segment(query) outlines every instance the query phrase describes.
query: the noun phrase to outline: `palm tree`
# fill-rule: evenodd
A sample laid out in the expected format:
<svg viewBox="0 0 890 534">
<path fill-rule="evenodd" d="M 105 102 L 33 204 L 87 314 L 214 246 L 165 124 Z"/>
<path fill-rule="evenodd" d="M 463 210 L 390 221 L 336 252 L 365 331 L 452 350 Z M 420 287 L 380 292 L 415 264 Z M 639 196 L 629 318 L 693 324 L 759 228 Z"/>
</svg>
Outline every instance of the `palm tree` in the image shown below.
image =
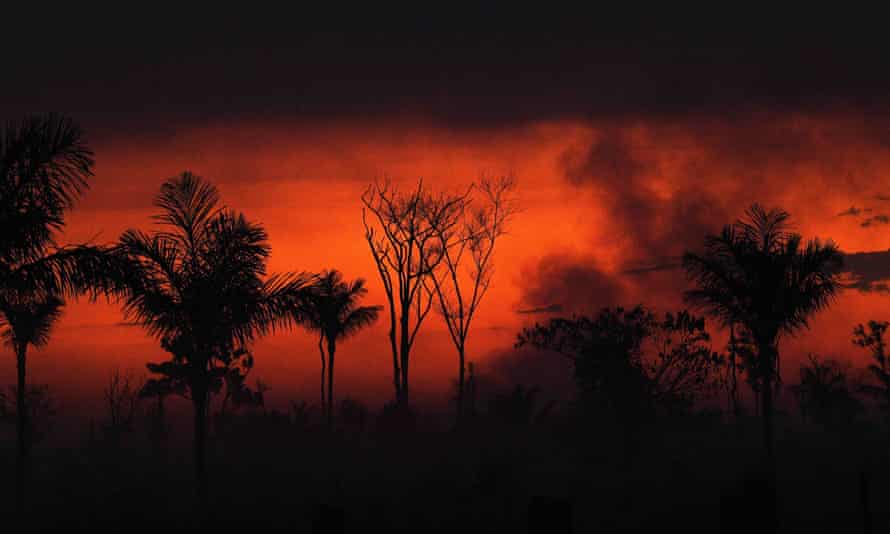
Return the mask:
<svg viewBox="0 0 890 534">
<path fill-rule="evenodd" d="M 57 297 L 51 296 L 41 300 L 23 299 L 19 302 L 0 301 L 0 324 L 4 327 L 0 334 L 6 345 L 12 348 L 16 357 L 17 378 L 16 393 L 16 431 L 17 435 L 16 494 L 18 499 L 24 499 L 25 463 L 29 446 L 26 436 L 28 429 L 28 412 L 26 404 L 26 360 L 28 347 L 42 347 L 48 343 L 51 328 L 60 316 L 64 302 Z M 24 502 L 18 502 L 20 507 L 24 506 Z"/>
<path fill-rule="evenodd" d="M 59 247 L 54 235 L 65 227 L 64 215 L 87 188 L 94 162 L 92 153 L 84 142 L 82 131 L 72 120 L 55 114 L 8 123 L 0 132 L 0 326 L 3 336 L 16 353 L 17 371 L 17 503 L 20 514 L 24 508 L 24 481 L 27 452 L 24 435 L 27 431 L 26 354 L 28 346 L 40 346 L 48 341 L 50 327 L 60 313 L 63 298 L 91 291 L 94 298 L 99 292 L 112 292 L 119 271 L 117 262 L 103 248 L 83 245 Z"/>
<path fill-rule="evenodd" d="M 183 386 L 194 407 L 194 460 L 198 499 L 202 509 L 206 509 L 207 487 L 205 460 L 207 413 L 210 395 L 219 390 L 229 367 L 256 337 L 293 324 L 300 318 L 299 310 L 313 277 L 301 273 L 266 276 L 266 262 L 270 252 L 266 233 L 261 226 L 248 221 L 242 214 L 218 206 L 219 194 L 215 187 L 192 173 L 186 172 L 163 183 L 154 204 L 161 212 L 153 218 L 162 228 L 150 234 L 130 229 L 121 236 L 118 250 L 128 261 L 127 294 L 124 307 L 125 317 L 146 329 L 172 357 L 170 361 L 150 367 Z"/>
<path fill-rule="evenodd" d="M 337 342 L 354 334 L 373 323 L 378 317 L 383 306 L 358 306 L 359 301 L 367 292 L 364 280 L 360 278 L 350 282 L 344 281 L 342 274 L 335 269 L 322 273 L 313 288 L 306 309 L 301 311 L 305 317 L 305 327 L 319 334 L 319 347 L 322 358 L 322 386 L 323 408 L 327 417 L 328 424 L 332 424 L 333 410 L 334 363 Z M 324 399 L 324 380 L 325 364 L 324 341 L 327 345 L 327 400 Z"/>
<path fill-rule="evenodd" d="M 756 346 L 761 387 L 763 432 L 767 459 L 773 459 L 772 385 L 777 375 L 779 341 L 782 335 L 791 335 L 807 327 L 811 316 L 828 306 L 839 289 L 838 271 L 843 258 L 833 241 L 821 242 L 817 239 L 803 243 L 801 236 L 790 231 L 788 225 L 789 213 L 776 209 L 768 211 L 755 203 L 746 212 L 745 217 L 734 224 L 725 226 L 720 234 L 706 237 L 704 253 L 700 255 L 688 252 L 684 255 L 683 262 L 686 272 L 697 288 L 685 292 L 685 298 L 722 322 L 723 326 L 735 325 L 744 329 Z"/>
</svg>

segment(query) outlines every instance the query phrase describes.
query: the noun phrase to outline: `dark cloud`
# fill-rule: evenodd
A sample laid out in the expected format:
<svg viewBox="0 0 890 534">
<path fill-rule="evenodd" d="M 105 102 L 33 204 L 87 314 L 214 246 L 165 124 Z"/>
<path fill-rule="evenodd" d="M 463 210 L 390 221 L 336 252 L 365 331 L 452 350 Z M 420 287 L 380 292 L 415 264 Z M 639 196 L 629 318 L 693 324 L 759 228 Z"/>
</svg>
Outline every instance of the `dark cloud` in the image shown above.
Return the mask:
<svg viewBox="0 0 890 534">
<path fill-rule="evenodd" d="M 453 7 L 421 14 L 353 13 L 354 18 L 279 15 L 265 10 L 177 10 L 174 17 L 164 9 L 123 18 L 106 10 L 94 13 L 81 5 L 67 13 L 5 13 L 5 20 L 40 20 L 40 24 L 8 24 L 3 33 L 8 43 L 26 43 L 5 58 L 0 116 L 16 115 L 23 110 L 60 109 L 77 115 L 96 135 L 161 129 L 173 136 L 182 123 L 245 117 L 272 119 L 356 118 L 375 119 L 384 116 L 420 116 L 459 127 L 488 127 L 528 120 L 617 116 L 736 115 L 750 109 L 806 110 L 842 107 L 870 110 L 886 108 L 890 72 L 875 66 L 883 64 L 883 28 L 876 24 L 871 32 L 859 20 L 855 34 L 841 36 L 836 12 L 822 24 L 761 17 L 753 26 L 690 23 L 651 14 L 622 20 L 581 17 L 563 12 L 524 11 L 513 4 L 508 11 L 487 2 L 469 12 Z"/>
<path fill-rule="evenodd" d="M 562 304 L 552 304 L 545 306 L 540 307 L 525 309 L 520 309 L 515 312 L 521 314 L 538 314 L 561 313 L 564 311 Z"/>
<path fill-rule="evenodd" d="M 844 211 L 837 214 L 837 216 L 858 216 L 863 213 L 869 213 L 873 211 L 871 208 L 858 208 L 852 205 L 850 208 Z"/>
<path fill-rule="evenodd" d="M 849 253 L 844 255 L 844 274 L 850 278 L 845 282 L 846 287 L 866 292 L 874 292 L 883 293 L 888 292 L 888 281 L 890 281 L 890 250 L 882 251 Z"/>
<path fill-rule="evenodd" d="M 868 227 L 878 225 L 884 225 L 890 223 L 890 216 L 885 214 L 881 214 L 865 219 L 861 224 L 862 227 Z"/>
<path fill-rule="evenodd" d="M 672 257 L 659 260 L 644 264 L 630 265 L 620 272 L 623 274 L 632 275 L 640 275 L 657 272 L 675 270 L 682 267 L 681 261 L 682 257 Z"/>
</svg>

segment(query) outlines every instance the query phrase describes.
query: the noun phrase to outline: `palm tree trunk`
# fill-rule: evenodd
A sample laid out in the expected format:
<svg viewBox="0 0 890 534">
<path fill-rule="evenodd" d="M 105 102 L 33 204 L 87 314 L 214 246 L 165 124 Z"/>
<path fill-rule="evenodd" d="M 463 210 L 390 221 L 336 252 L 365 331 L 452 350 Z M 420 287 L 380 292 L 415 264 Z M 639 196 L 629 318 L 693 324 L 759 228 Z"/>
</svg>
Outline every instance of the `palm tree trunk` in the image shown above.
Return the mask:
<svg viewBox="0 0 890 534">
<path fill-rule="evenodd" d="M 763 431 L 764 443 L 766 455 L 769 460 L 774 456 L 774 443 L 773 398 L 772 389 L 765 379 L 761 394 L 762 400 L 762 409 Z"/>
<path fill-rule="evenodd" d="M 325 381 L 326 361 L 323 343 L 325 335 L 321 334 L 319 340 L 318 345 L 320 353 L 321 363 L 321 385 L 320 390 L 321 396 L 321 400 L 323 415 L 327 414 L 326 400 L 325 389 Z"/>
<path fill-rule="evenodd" d="M 328 382 L 327 393 L 328 397 L 327 404 L 328 407 L 327 418 L 328 427 L 331 428 L 333 420 L 333 411 L 334 403 L 333 399 L 334 379 L 334 360 L 336 347 L 334 339 L 328 338 L 328 358 L 329 362 L 328 369 Z"/>
<path fill-rule="evenodd" d="M 764 490 L 767 494 L 764 499 L 765 503 L 769 503 L 769 508 L 765 510 L 762 522 L 762 532 L 775 532 L 778 518 L 776 509 L 777 489 L 776 485 L 777 481 L 776 464 L 774 446 L 774 430 L 773 389 L 772 385 L 773 373 L 773 368 L 777 351 L 773 343 L 760 344 L 759 350 L 761 373 L 761 387 L 763 435 L 765 449 L 764 466 L 765 486 Z"/>
<path fill-rule="evenodd" d="M 208 488 L 206 466 L 207 412 L 207 389 L 203 386 L 192 387 L 192 396 L 194 412 L 194 436 L 193 447 L 197 500 L 202 515 L 206 512 L 208 499 Z"/>
<path fill-rule="evenodd" d="M 26 435 L 28 422 L 28 409 L 26 405 L 26 357 L 27 345 L 18 343 L 15 350 L 17 363 L 16 420 L 17 441 L 16 458 L 16 501 L 17 511 L 21 517 L 24 513 L 25 505 L 26 467 L 28 452 L 28 444 Z"/>
<path fill-rule="evenodd" d="M 759 350 L 760 355 L 761 377 L 761 408 L 764 444 L 767 461 L 771 463 L 774 456 L 774 436 L 773 405 L 772 370 L 775 350 L 771 344 L 762 344 Z"/>
</svg>

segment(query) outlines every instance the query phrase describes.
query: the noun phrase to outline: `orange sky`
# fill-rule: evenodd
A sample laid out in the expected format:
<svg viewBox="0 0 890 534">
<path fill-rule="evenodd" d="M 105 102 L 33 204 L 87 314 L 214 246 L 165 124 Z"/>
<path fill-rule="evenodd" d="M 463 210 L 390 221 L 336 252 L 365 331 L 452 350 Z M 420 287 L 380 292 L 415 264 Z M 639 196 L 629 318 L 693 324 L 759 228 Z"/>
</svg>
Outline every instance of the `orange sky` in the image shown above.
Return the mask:
<svg viewBox="0 0 890 534">
<path fill-rule="evenodd" d="M 862 117 L 789 115 L 670 121 L 623 120 L 609 123 L 542 122 L 492 129 L 448 129 L 407 122 L 333 121 L 314 123 L 221 122 L 211 126 L 184 126 L 173 135 L 147 137 L 135 132 L 93 143 L 98 165 L 92 188 L 71 216 L 64 241 L 112 242 L 125 228 L 149 228 L 152 199 L 164 179 L 189 169 L 219 186 L 224 203 L 263 223 L 272 238 L 271 271 L 339 269 L 347 276 L 368 279 L 368 305 L 386 302 L 363 236 L 359 196 L 372 180 L 385 175 L 408 184 L 422 176 L 432 188 L 460 188 L 483 173 L 517 175 L 521 209 L 497 249 L 495 283 L 483 303 L 469 341 L 469 357 L 484 369 L 508 351 L 520 326 L 548 316 L 516 313 L 521 309 L 560 304 L 568 311 L 584 311 L 608 304 L 646 302 L 659 309 L 678 306 L 683 274 L 669 270 L 648 275 L 621 274 L 627 267 L 657 262 L 700 244 L 705 231 L 735 219 L 751 200 L 788 208 L 804 236 L 832 237 L 847 252 L 890 249 L 887 225 L 860 226 L 866 216 L 890 212 L 890 204 L 874 197 L 890 193 L 884 173 L 890 168 L 888 145 Z M 145 362 L 164 358 L 156 343 L 136 328 L 120 325 L 120 311 L 110 304 L 79 302 L 69 306 L 48 347 L 32 355 L 29 365 L 31 381 L 50 384 L 70 411 L 85 409 L 101 401 L 101 382 L 115 368 L 142 373 Z M 271 402 L 317 398 L 319 359 L 314 337 L 298 330 L 257 343 L 255 376 L 271 385 Z M 810 350 L 864 361 L 849 341 L 854 324 L 873 318 L 890 318 L 886 297 L 847 290 L 831 310 L 817 317 L 812 331 L 786 345 L 786 364 Z M 385 314 L 377 325 L 343 344 L 338 353 L 336 393 L 357 395 L 377 405 L 392 394 Z M 441 401 L 454 373 L 456 358 L 440 318 L 431 316 L 419 336 L 412 367 L 414 390 Z M 12 382 L 15 370 L 11 354 L 0 370 L 0 381 Z M 837 215 L 852 206 L 875 210 L 859 217 Z M 796 374 L 788 367 L 786 381 Z"/>
</svg>

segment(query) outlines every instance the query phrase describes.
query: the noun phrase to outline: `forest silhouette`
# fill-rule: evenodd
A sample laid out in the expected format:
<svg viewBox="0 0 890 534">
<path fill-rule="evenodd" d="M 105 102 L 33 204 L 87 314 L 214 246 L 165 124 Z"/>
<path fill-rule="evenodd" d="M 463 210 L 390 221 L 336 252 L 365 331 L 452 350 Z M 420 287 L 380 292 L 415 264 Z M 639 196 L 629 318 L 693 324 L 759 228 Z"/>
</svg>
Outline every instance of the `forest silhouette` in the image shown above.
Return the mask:
<svg viewBox="0 0 890 534">
<path fill-rule="evenodd" d="M 371 184 L 355 204 L 364 224 L 363 237 L 384 290 L 385 304 L 366 304 L 366 281 L 338 271 L 269 273 L 267 267 L 272 250 L 263 226 L 225 204 L 211 181 L 187 171 L 161 182 L 149 230 L 129 229 L 111 243 L 60 244 L 66 215 L 88 190 L 96 161 L 78 125 L 66 116 L 51 114 L 10 122 L 0 133 L 0 336 L 15 362 L 17 383 L 0 391 L 0 420 L 11 423 L 13 443 L 3 443 L 3 521 L 31 532 L 86 527 L 158 532 L 197 531 L 240 523 L 285 531 L 356 532 L 380 528 L 390 532 L 646 532 L 676 528 L 686 532 L 781 532 L 827 527 L 874 533 L 890 525 L 890 515 L 877 504 L 889 496 L 890 371 L 884 336 L 890 323 L 877 319 L 851 329 L 851 345 L 867 352 L 872 364 L 858 371 L 823 355 L 810 354 L 790 387 L 779 374 L 781 342 L 808 329 L 811 319 L 833 304 L 843 287 L 843 254 L 833 241 L 808 240 L 792 231 L 788 212 L 755 204 L 681 259 L 690 285 L 682 295 L 690 309 L 658 310 L 634 303 L 532 324 L 517 332 L 514 350 L 537 350 L 572 372 L 576 386 L 570 404 L 543 403 L 539 384 L 510 384 L 507 389 L 485 391 L 471 348 L 473 319 L 495 277 L 496 245 L 509 237 L 510 220 L 522 216 L 515 177 L 482 177 L 458 193 L 434 190 L 422 181 L 405 190 L 386 180 Z M 80 450 L 53 449 L 49 443 L 56 411 L 49 388 L 28 382 L 28 350 L 52 343 L 52 329 L 69 299 L 104 299 L 119 306 L 123 320 L 146 331 L 156 342 L 165 359 L 145 363 L 149 376 L 145 381 L 113 370 L 104 392 L 105 418 L 97 429 L 91 426 Z M 285 411 L 267 408 L 262 380 L 251 381 L 257 339 L 293 329 L 317 338 L 320 361 L 319 404 L 296 401 Z M 389 354 L 378 355 L 382 365 L 392 365 L 392 400 L 376 410 L 334 385 L 337 347 L 377 321 L 388 324 Z M 455 353 L 453 404 L 443 414 L 423 413 L 412 399 L 411 366 L 424 325 L 438 318 L 445 326 Z M 177 424 L 166 399 L 187 398 L 191 425 Z M 785 389 L 794 394 L 798 414 L 777 408 L 776 395 Z M 819 491 L 830 506 L 819 510 L 811 503 Z"/>
</svg>

